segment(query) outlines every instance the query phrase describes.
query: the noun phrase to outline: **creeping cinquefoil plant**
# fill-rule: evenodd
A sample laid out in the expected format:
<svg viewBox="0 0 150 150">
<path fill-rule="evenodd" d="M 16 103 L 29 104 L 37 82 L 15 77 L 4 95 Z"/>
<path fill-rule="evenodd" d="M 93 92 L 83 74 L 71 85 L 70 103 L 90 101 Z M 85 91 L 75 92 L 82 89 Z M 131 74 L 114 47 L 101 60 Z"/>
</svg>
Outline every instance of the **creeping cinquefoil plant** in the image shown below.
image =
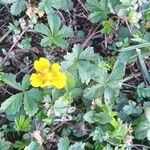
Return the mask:
<svg viewBox="0 0 150 150">
<path fill-rule="evenodd" d="M 150 145 L 150 61 L 150 0 L 0 0 L 0 150 L 132 150 L 136 149 L 143 150 L 150 150 Z"/>
</svg>

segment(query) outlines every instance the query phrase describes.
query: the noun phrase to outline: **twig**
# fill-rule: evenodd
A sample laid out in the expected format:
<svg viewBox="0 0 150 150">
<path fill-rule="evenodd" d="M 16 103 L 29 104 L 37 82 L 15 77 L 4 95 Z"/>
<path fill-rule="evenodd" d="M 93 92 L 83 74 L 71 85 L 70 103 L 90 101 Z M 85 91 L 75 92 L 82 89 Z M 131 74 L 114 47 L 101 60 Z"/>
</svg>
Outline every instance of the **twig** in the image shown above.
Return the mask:
<svg viewBox="0 0 150 150">
<path fill-rule="evenodd" d="M 13 94 L 6 89 L 2 87 L 0 87 L 0 88 L 10 95 L 12 96 Z"/>
<path fill-rule="evenodd" d="M 21 70 L 17 73 L 16 74 L 17 77 L 20 73 L 33 66 L 33 64 L 31 64 Z"/>
<path fill-rule="evenodd" d="M 130 33 L 132 33 L 130 26 L 127 19 L 124 20 Z"/>
<path fill-rule="evenodd" d="M 0 43 L 12 32 L 10 30 L 6 32 L 0 39 Z"/>
<path fill-rule="evenodd" d="M 66 123 L 67 122 L 61 122 L 61 123 L 57 125 L 53 128 L 51 132 L 53 132 Z"/>
<path fill-rule="evenodd" d="M 20 40 L 26 31 L 27 31 L 28 27 L 28 25 L 22 32 L 18 38 L 11 47 L 7 53 L 2 63 L 2 65 L 3 65 L 9 56 L 11 52 Z"/>
<path fill-rule="evenodd" d="M 83 39 L 76 39 L 71 41 L 70 39 L 70 44 L 82 43 L 83 42 L 87 39 L 85 38 Z M 98 34 L 91 37 L 92 40 L 99 38 L 101 38 L 103 35 Z"/>
<path fill-rule="evenodd" d="M 83 47 L 85 47 L 90 40 L 94 35 L 96 31 L 100 26 L 99 24 L 93 31 L 86 39 L 82 44 Z"/>
<path fill-rule="evenodd" d="M 78 1 L 87 13 L 88 13 L 88 12 L 86 8 L 81 1 L 82 0 L 78 0 Z"/>
<path fill-rule="evenodd" d="M 132 144 L 131 147 L 141 147 L 145 148 L 150 149 L 150 147 L 146 145 L 138 144 Z"/>
</svg>

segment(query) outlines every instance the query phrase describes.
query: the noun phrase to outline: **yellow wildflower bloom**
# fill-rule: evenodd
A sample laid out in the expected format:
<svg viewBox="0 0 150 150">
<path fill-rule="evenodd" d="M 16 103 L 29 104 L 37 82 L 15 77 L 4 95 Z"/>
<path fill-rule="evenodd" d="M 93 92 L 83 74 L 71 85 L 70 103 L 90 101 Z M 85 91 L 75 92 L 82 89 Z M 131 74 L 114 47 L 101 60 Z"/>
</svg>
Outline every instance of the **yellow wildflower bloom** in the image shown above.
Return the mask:
<svg viewBox="0 0 150 150">
<path fill-rule="evenodd" d="M 50 62 L 46 59 L 42 57 L 40 59 L 35 61 L 34 63 L 34 67 L 37 73 L 33 73 L 30 78 L 30 82 L 33 87 L 38 87 L 53 86 L 59 89 L 64 88 L 66 84 L 67 78 L 65 74 L 66 73 L 61 72 L 60 69 L 61 68 L 59 64 L 55 63 L 54 64 L 50 64 Z"/>
</svg>

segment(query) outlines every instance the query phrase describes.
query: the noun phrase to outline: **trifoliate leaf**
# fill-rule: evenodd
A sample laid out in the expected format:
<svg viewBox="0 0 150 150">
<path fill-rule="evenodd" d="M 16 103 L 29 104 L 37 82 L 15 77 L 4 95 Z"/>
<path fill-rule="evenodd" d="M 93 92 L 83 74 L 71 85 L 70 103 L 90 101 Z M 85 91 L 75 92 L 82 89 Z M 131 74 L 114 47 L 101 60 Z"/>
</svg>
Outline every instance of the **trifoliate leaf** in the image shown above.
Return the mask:
<svg viewBox="0 0 150 150">
<path fill-rule="evenodd" d="M 139 115 L 143 112 L 142 111 L 141 107 L 140 107 L 135 104 L 137 103 L 133 101 L 129 101 L 129 105 L 125 105 L 123 108 L 123 111 L 128 115 Z"/>
</svg>

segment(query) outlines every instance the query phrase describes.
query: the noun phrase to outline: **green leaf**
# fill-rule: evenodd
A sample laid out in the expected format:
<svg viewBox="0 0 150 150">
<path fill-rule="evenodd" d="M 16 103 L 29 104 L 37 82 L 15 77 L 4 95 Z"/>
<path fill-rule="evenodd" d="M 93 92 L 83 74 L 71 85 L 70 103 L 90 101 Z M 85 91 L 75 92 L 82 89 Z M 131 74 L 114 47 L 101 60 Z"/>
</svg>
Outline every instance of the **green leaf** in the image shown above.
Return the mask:
<svg viewBox="0 0 150 150">
<path fill-rule="evenodd" d="M 147 138 L 150 142 L 150 128 L 147 133 Z"/>
<path fill-rule="evenodd" d="M 40 145 L 38 143 L 31 141 L 33 142 L 29 142 L 31 143 L 27 146 L 26 146 L 24 150 L 41 150 Z"/>
<path fill-rule="evenodd" d="M 108 0 L 96 0 L 90 1 L 92 0 L 87 0 L 86 2 L 86 6 L 87 8 L 90 12 L 89 19 L 90 19 L 92 23 L 98 23 L 96 22 L 107 20 L 107 16 L 108 18 L 107 14 L 109 13 L 108 4 Z"/>
<path fill-rule="evenodd" d="M 33 116 L 38 110 L 38 102 L 41 102 L 42 100 L 42 96 L 41 92 L 37 89 L 32 89 L 30 90 L 26 92 L 25 91 L 24 100 L 24 108 L 26 112 L 29 116 Z"/>
<path fill-rule="evenodd" d="M 85 114 L 83 118 L 85 118 L 83 119 L 89 123 L 95 123 L 94 116 L 95 116 L 95 112 L 92 110 L 90 111 L 89 111 Z"/>
<path fill-rule="evenodd" d="M 101 112 L 99 113 L 95 116 L 95 120 L 101 124 L 104 125 L 108 123 L 110 123 L 111 119 L 111 116 L 106 112 Z"/>
<path fill-rule="evenodd" d="M 94 61 L 97 57 L 98 55 L 94 53 L 94 51 L 93 47 L 88 47 L 80 53 L 79 58 L 79 59 L 84 60 L 91 61 L 89 60 Z M 75 47 L 74 46 L 74 48 L 75 48 Z M 82 47 L 81 46 L 81 48 L 82 48 Z"/>
<path fill-rule="evenodd" d="M 52 2 L 52 7 L 59 9 L 67 10 L 71 10 L 73 7 L 73 2 L 70 0 L 50 0 L 52 1 L 51 4 Z"/>
<path fill-rule="evenodd" d="M 121 26 L 120 27 L 118 31 L 118 37 L 119 41 L 124 41 L 127 37 L 130 38 L 132 37 L 130 32 L 129 31 L 127 27 Z"/>
<path fill-rule="evenodd" d="M 27 144 L 28 144 L 27 141 L 15 141 L 14 145 L 12 146 L 18 150 L 20 150 L 24 149 Z"/>
<path fill-rule="evenodd" d="M 88 61 L 80 61 L 78 64 L 78 68 L 79 76 L 81 80 L 82 83 L 84 83 L 88 84 L 92 78 L 94 74 L 96 69 L 96 65 L 92 64 Z"/>
<path fill-rule="evenodd" d="M 68 138 L 60 138 L 59 142 L 57 146 L 58 146 L 58 150 L 68 150 L 70 142 L 69 142 Z"/>
<path fill-rule="evenodd" d="M 23 93 L 19 93 L 17 94 L 12 96 L 4 101 L 1 105 L 0 110 L 4 112 L 6 112 L 7 116 L 9 114 L 14 114 L 18 112 L 19 112 L 21 105 L 22 107 Z"/>
<path fill-rule="evenodd" d="M 27 50 L 31 49 L 32 45 L 31 47 L 31 43 L 32 39 L 27 37 L 26 38 L 22 40 L 19 46 L 23 49 Z"/>
<path fill-rule="evenodd" d="M 125 75 L 125 64 L 118 61 L 116 61 L 114 65 L 113 69 L 109 77 L 108 78 L 107 83 L 110 83 L 117 80 L 122 80 L 124 75 Z"/>
<path fill-rule="evenodd" d="M 30 85 L 29 78 L 30 76 L 26 74 L 23 78 L 22 83 L 22 87 L 25 91 L 26 90 L 28 89 Z"/>
<path fill-rule="evenodd" d="M 116 63 L 114 65 L 113 69 L 111 73 L 106 81 L 105 92 L 104 94 L 105 102 L 110 103 L 112 99 L 116 96 L 118 96 L 120 88 L 121 88 L 123 81 L 123 77 L 125 74 L 125 67 L 124 63 L 122 63 L 118 61 L 116 61 Z"/>
<path fill-rule="evenodd" d="M 42 0 L 39 4 L 39 8 L 47 13 L 47 14 L 55 12 L 54 11 L 54 9 L 52 8 L 59 9 L 63 9 L 64 11 L 69 10 L 71 10 L 73 8 L 73 4 L 71 0 Z"/>
<path fill-rule="evenodd" d="M 29 118 L 26 119 L 25 116 L 21 115 L 20 117 L 15 119 L 15 123 L 14 127 L 16 131 L 21 132 L 25 132 L 29 131 L 30 127 L 30 122 L 31 122 Z"/>
<path fill-rule="evenodd" d="M 6 0 L 8 1 L 5 0 L 1 0 L 2 3 L 12 4 L 13 3 L 17 1 L 15 0 Z"/>
<path fill-rule="evenodd" d="M 133 129 L 135 138 L 139 140 L 143 140 L 148 137 L 147 136 L 148 130 L 150 130 L 150 124 L 148 120 L 144 117 L 142 117 L 140 118 L 135 120 L 133 124 L 134 126 L 134 128 Z"/>
<path fill-rule="evenodd" d="M 102 22 L 103 30 L 102 28 L 102 33 L 109 34 L 112 32 L 113 23 L 111 19 L 107 20 L 109 21 L 104 21 Z"/>
<path fill-rule="evenodd" d="M 128 19 L 131 24 L 135 24 L 138 23 L 141 17 L 140 18 L 140 13 L 135 11 L 136 10 L 132 10 L 129 12 Z"/>
<path fill-rule="evenodd" d="M 72 74 L 71 76 L 71 73 L 67 73 L 67 79 L 66 90 L 69 91 L 75 87 L 75 80 Z"/>
<path fill-rule="evenodd" d="M 61 27 L 61 21 L 60 17 L 56 14 L 48 14 L 47 18 L 48 18 L 49 29 L 46 25 L 42 24 L 37 24 L 35 27 L 35 31 L 43 34 L 44 36 L 42 40 L 41 41 L 41 45 L 47 47 L 47 46 L 51 46 L 52 44 L 62 48 L 66 48 L 68 45 L 68 43 L 66 39 L 67 38 L 71 37 L 73 34 L 73 33 L 72 29 L 66 26 Z"/>
<path fill-rule="evenodd" d="M 140 49 L 136 49 L 137 54 L 141 68 L 142 73 L 145 77 L 145 78 L 148 82 L 150 85 L 150 75 L 147 69 L 146 65 L 144 61 L 144 58 L 142 54 Z"/>
<path fill-rule="evenodd" d="M 51 13 L 55 12 L 54 11 L 51 5 L 52 5 L 51 2 L 51 0 L 41 0 L 39 4 L 39 9 L 40 9 L 46 12 L 47 14 Z"/>
<path fill-rule="evenodd" d="M 25 10 L 26 6 L 26 1 L 24 0 L 16 0 L 11 6 L 10 11 L 12 15 L 16 16 L 21 14 L 21 12 Z"/>
<path fill-rule="evenodd" d="M 123 48 L 120 50 L 125 52 L 126 51 L 130 51 L 143 48 L 148 47 L 150 47 L 150 43 L 141 43 L 143 44 L 139 44 L 137 45 L 131 46 L 124 48 Z"/>
<path fill-rule="evenodd" d="M 144 106 L 145 116 L 150 123 L 150 102 L 144 102 Z"/>
<path fill-rule="evenodd" d="M 76 143 L 70 146 L 68 150 L 85 150 L 85 144 L 81 142 L 76 142 Z"/>
<path fill-rule="evenodd" d="M 98 57 L 97 57 L 98 55 L 94 53 L 94 52 L 92 47 L 88 47 L 84 50 L 82 46 L 83 45 L 78 44 L 76 46 L 75 44 L 72 50 L 73 52 L 71 53 L 67 53 L 66 57 L 65 55 L 64 57 L 65 61 L 61 63 L 62 66 L 64 70 L 69 70 L 71 72 L 78 72 L 79 74 L 80 80 L 81 78 L 82 83 L 84 83 L 88 84 L 89 82 L 93 77 L 97 68 L 95 61 L 96 61 Z"/>
<path fill-rule="evenodd" d="M 93 98 L 97 98 L 102 96 L 104 91 L 104 87 L 98 84 L 96 85 L 95 85 L 89 88 L 85 89 L 83 97 L 86 99 L 91 100 L 91 102 Z"/>
<path fill-rule="evenodd" d="M 51 36 L 51 32 L 49 28 L 45 25 L 41 23 L 42 24 L 36 24 L 34 28 L 36 32 L 39 32 L 45 35 L 49 36 L 49 33 Z"/>
<path fill-rule="evenodd" d="M 121 4 L 120 0 L 112 0 L 114 1 L 110 0 L 109 1 L 111 6 L 114 10 L 116 7 L 116 6 Z"/>
<path fill-rule="evenodd" d="M 68 107 L 70 104 L 70 102 L 66 100 L 62 100 L 64 99 L 61 97 L 59 99 L 55 101 L 54 107 L 54 111 L 56 116 L 60 116 L 67 112 Z"/>
<path fill-rule="evenodd" d="M 11 146 L 11 143 L 7 141 L 4 141 L 6 140 L 2 138 L 2 140 L 0 137 L 0 150 L 10 150 Z"/>
<path fill-rule="evenodd" d="M 16 76 L 10 73 L 9 74 L 7 73 L 3 74 L 2 75 L 2 81 L 6 84 L 7 84 L 13 88 L 18 89 L 16 90 L 21 90 L 22 91 L 23 90 L 21 84 L 16 81 Z"/>
<path fill-rule="evenodd" d="M 72 34 L 72 29 L 66 26 L 63 26 L 62 29 L 61 28 L 58 32 L 58 35 L 65 38 L 71 37 L 73 33 Z"/>
<path fill-rule="evenodd" d="M 96 127 L 95 131 L 90 134 L 90 136 L 94 137 L 93 138 L 93 141 L 97 141 L 102 142 L 103 140 L 104 133 L 103 132 L 101 128 L 97 127 Z"/>
<path fill-rule="evenodd" d="M 50 14 L 46 17 L 48 17 L 48 20 L 49 26 L 51 30 L 51 32 L 54 37 L 55 34 L 56 36 L 58 32 L 60 27 L 61 27 L 61 21 L 59 16 L 55 14 Z M 56 27 L 56 25 L 57 25 L 57 26 Z"/>
<path fill-rule="evenodd" d="M 139 115 L 143 112 L 142 111 L 141 107 L 137 106 L 135 102 L 133 101 L 129 101 L 129 105 L 125 105 L 123 108 L 123 111 L 128 115 Z"/>
</svg>

